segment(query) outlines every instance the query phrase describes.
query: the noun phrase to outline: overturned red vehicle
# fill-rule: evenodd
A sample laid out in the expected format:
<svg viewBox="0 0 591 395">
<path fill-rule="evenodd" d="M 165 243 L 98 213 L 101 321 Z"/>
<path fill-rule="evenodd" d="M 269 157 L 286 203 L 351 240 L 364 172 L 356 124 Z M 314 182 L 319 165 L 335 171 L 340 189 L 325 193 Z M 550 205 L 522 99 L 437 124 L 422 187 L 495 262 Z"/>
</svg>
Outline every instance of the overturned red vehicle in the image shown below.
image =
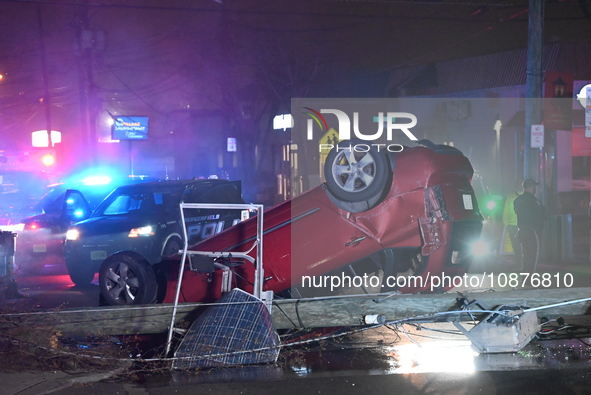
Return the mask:
<svg viewBox="0 0 591 395">
<path fill-rule="evenodd" d="M 380 280 L 379 290 L 409 293 L 450 289 L 451 285 L 440 282 L 442 276 L 453 277 L 465 274 L 471 262 L 470 247 L 480 236 L 482 220 L 471 184 L 473 169 L 468 159 L 457 148 L 421 141 L 422 146 L 412 147 L 397 153 L 381 152 L 375 147 L 353 142 L 341 142 L 327 157 L 325 168 L 326 183 L 264 212 L 264 243 L 263 248 L 264 290 L 271 290 L 278 294 L 287 295 L 295 290 L 297 296 L 306 294 L 307 288 L 320 288 L 321 283 L 332 288 L 335 278 L 348 279 L 374 273 Z M 254 264 L 246 260 L 232 257 L 218 258 L 215 266 L 200 257 L 185 266 L 179 302 L 211 301 L 221 297 L 223 277 L 231 273 L 232 285 L 252 292 L 255 273 Z M 252 218 L 188 248 L 195 251 L 243 251 L 255 258 L 256 218 Z M 174 302 L 179 264 L 178 260 L 166 262 L 168 281 L 160 281 L 159 301 Z"/>
</svg>

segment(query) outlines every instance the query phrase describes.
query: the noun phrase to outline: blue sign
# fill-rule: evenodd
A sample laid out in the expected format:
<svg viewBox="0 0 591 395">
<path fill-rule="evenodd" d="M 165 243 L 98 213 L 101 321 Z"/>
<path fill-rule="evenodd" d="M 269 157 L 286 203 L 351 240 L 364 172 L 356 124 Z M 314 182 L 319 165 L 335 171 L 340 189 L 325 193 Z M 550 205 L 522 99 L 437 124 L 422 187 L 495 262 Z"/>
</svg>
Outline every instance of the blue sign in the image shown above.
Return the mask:
<svg viewBox="0 0 591 395">
<path fill-rule="evenodd" d="M 112 140 L 146 140 L 148 137 L 148 117 L 124 116 L 114 118 L 114 123 L 112 126 Z"/>
</svg>

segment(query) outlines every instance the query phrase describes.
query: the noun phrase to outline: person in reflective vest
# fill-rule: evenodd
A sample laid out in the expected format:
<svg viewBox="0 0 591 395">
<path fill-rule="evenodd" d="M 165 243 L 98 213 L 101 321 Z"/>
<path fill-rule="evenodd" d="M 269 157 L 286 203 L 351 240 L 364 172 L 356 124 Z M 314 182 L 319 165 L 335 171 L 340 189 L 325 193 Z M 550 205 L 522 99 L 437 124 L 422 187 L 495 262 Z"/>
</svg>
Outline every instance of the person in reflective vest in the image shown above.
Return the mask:
<svg viewBox="0 0 591 395">
<path fill-rule="evenodd" d="M 522 257 L 521 244 L 517 235 L 518 233 L 517 216 L 514 209 L 514 201 L 522 192 L 522 188 L 523 180 L 521 179 L 516 182 L 515 191 L 511 192 L 506 198 L 503 210 L 503 225 L 505 226 L 505 230 L 509 237 L 514 254 L 515 265 L 517 270 L 523 270 L 522 261 Z"/>
</svg>

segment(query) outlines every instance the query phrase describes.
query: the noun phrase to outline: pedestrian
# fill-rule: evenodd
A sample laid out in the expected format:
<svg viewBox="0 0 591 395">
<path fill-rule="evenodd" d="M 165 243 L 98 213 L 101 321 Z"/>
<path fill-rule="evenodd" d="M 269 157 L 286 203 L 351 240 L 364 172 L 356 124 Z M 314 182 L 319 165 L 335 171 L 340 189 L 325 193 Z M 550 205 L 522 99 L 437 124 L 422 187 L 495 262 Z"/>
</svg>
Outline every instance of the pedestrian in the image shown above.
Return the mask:
<svg viewBox="0 0 591 395">
<path fill-rule="evenodd" d="M 514 201 L 518 196 L 522 194 L 523 179 L 518 179 L 515 185 L 515 190 L 508 195 L 505 201 L 503 212 L 503 225 L 504 225 L 506 234 L 508 234 L 514 254 L 514 259 L 517 270 L 523 270 L 521 244 L 517 235 L 518 231 L 517 216 L 514 207 Z M 504 245 L 504 240 L 501 241 L 502 249 Z"/>
<path fill-rule="evenodd" d="M 536 272 L 539 258 L 541 237 L 546 215 L 546 210 L 542 203 L 535 197 L 537 182 L 529 178 L 523 181 L 523 193 L 514 200 L 514 209 L 517 217 L 518 233 L 518 237 L 521 244 L 522 254 L 522 263 L 524 272 L 532 274 Z"/>
</svg>

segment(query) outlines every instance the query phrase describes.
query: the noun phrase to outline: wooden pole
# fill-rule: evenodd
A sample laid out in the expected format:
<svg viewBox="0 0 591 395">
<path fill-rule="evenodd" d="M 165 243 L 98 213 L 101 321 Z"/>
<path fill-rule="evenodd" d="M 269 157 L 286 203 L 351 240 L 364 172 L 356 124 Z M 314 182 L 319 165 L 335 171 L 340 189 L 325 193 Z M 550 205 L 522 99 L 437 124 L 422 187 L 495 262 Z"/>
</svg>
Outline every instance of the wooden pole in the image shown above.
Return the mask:
<svg viewBox="0 0 591 395">
<path fill-rule="evenodd" d="M 515 290 L 509 291 L 413 295 L 365 295 L 341 297 L 303 299 L 286 299 L 273 301 L 272 315 L 274 324 L 277 329 L 351 326 L 362 326 L 364 315 L 383 314 L 388 322 L 419 316 L 458 310 L 458 297 L 465 297 L 470 301 L 477 300 L 493 308 L 500 305 L 538 307 L 569 301 L 588 298 L 591 294 L 590 288 L 572 288 L 568 289 Z M 173 304 L 166 305 L 116 306 L 96 307 L 0 315 L 0 330 L 22 327 L 59 331 L 63 334 L 95 335 L 156 334 L 166 333 L 169 325 Z M 541 317 L 574 316 L 585 315 L 591 304 L 590 300 L 583 303 L 570 304 L 536 312 Z M 175 326 L 182 321 L 192 322 L 208 304 L 178 304 Z M 437 315 L 437 320 L 445 320 L 445 316 Z"/>
<path fill-rule="evenodd" d="M 539 149 L 533 149 L 530 147 L 531 143 L 531 125 L 541 124 L 542 82 L 543 75 L 542 62 L 543 26 L 543 19 L 544 1 L 538 0 L 529 0 L 528 46 L 527 51 L 526 86 L 525 128 L 524 151 L 524 166 L 523 171 L 524 179 L 529 178 L 535 178 L 540 179 L 539 164 Z"/>
</svg>

